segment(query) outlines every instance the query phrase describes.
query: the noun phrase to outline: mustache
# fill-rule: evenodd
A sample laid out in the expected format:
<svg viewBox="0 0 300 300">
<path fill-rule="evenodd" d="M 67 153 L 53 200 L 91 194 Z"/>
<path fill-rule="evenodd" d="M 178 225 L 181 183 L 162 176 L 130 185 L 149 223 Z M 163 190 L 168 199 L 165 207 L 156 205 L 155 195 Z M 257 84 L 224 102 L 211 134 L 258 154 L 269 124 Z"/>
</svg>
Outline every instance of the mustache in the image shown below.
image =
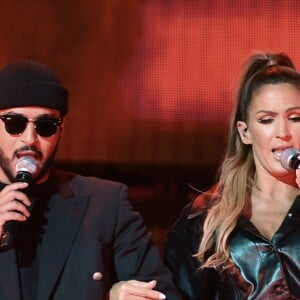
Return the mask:
<svg viewBox="0 0 300 300">
<path fill-rule="evenodd" d="M 14 156 L 18 156 L 18 153 L 21 152 L 25 151 L 29 151 L 33 152 L 36 156 L 36 157 L 40 159 L 42 158 L 42 154 L 41 151 L 39 151 L 36 147 L 32 146 L 33 147 L 29 146 L 26 145 L 22 147 L 17 149 L 16 151 L 15 149 Z"/>
</svg>

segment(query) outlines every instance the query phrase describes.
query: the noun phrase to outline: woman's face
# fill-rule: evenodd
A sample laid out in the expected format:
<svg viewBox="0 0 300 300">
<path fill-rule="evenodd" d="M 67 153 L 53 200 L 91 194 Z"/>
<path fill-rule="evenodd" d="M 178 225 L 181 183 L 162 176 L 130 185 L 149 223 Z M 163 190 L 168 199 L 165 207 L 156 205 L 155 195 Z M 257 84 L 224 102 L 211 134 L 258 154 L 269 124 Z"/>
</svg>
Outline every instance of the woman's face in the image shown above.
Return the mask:
<svg viewBox="0 0 300 300">
<path fill-rule="evenodd" d="M 283 176 L 289 172 L 281 166 L 280 157 L 283 150 L 290 147 L 300 150 L 300 90 L 291 84 L 284 83 L 278 84 L 266 84 L 259 88 L 254 95 L 248 110 L 248 118 L 247 122 L 238 121 L 237 125 L 240 136 L 244 144 L 252 145 L 254 159 L 256 166 L 257 172 L 266 172 L 275 176 Z"/>
</svg>

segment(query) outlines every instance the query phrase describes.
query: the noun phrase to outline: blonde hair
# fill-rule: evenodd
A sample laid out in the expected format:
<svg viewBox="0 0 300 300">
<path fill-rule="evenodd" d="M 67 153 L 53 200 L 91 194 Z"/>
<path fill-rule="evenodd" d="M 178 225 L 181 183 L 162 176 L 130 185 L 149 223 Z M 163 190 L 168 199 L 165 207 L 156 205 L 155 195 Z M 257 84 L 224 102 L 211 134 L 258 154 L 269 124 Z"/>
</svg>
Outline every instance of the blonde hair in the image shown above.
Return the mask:
<svg viewBox="0 0 300 300">
<path fill-rule="evenodd" d="M 232 264 L 230 258 L 229 238 L 236 226 L 239 217 L 246 212 L 249 207 L 249 200 L 252 188 L 254 184 L 256 171 L 251 145 L 244 145 L 237 130 L 237 121 L 243 121 L 247 123 L 249 105 L 252 100 L 253 93 L 260 87 L 265 84 L 290 83 L 300 88 L 300 75 L 296 70 L 290 58 L 285 53 L 278 53 L 276 54 L 255 54 L 246 61 L 240 79 L 236 97 L 236 105 L 232 119 L 231 127 L 227 150 L 225 158 L 219 170 L 219 178 L 217 186 L 211 196 L 214 204 L 208 212 L 203 229 L 203 235 L 198 252 L 195 256 L 202 262 L 202 268 L 207 267 L 215 267 L 224 266 L 228 267 Z"/>
</svg>

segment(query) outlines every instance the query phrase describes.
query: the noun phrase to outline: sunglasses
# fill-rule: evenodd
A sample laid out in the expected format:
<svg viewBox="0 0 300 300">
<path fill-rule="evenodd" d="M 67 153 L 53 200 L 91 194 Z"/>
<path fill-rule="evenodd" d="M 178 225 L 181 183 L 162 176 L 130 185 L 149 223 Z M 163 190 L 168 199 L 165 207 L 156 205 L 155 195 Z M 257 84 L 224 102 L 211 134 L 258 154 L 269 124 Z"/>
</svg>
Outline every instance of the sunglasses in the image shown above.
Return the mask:
<svg viewBox="0 0 300 300">
<path fill-rule="evenodd" d="M 0 115 L 0 119 L 4 122 L 6 131 L 11 135 L 21 135 L 25 131 L 28 122 L 33 123 L 36 131 L 41 137 L 50 137 L 54 135 L 57 131 L 57 129 L 60 125 L 62 123 L 62 119 L 51 117 L 42 116 L 35 119 L 29 119 L 24 116 L 20 114 L 7 114 L 5 115 Z"/>
</svg>

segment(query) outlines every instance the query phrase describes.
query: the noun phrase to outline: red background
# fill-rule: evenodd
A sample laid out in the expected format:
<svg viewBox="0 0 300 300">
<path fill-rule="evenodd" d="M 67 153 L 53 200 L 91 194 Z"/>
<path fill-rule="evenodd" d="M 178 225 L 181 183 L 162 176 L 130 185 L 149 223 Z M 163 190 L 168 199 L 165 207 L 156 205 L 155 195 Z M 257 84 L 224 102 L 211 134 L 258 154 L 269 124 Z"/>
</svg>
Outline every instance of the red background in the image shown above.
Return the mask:
<svg viewBox="0 0 300 300">
<path fill-rule="evenodd" d="M 257 51 L 286 52 L 300 68 L 300 1 L 286 0 L 254 0 L 250 1 L 232 0 L 144 0 L 56 0 L 0 1 L 0 66 L 12 60 L 26 58 L 39 60 L 53 67 L 58 73 L 70 92 L 70 112 L 67 119 L 62 142 L 57 159 L 58 164 L 82 173 L 122 181 L 129 185 L 129 197 L 144 216 L 151 229 L 155 241 L 162 247 L 165 230 L 173 221 L 181 208 L 190 198 L 187 182 L 197 183 L 201 188 L 209 185 L 214 179 L 214 175 L 225 151 L 228 125 L 240 66 L 249 55 Z"/>
<path fill-rule="evenodd" d="M 300 5 L 299 1 L 211 1 L 182 0 L 162 1 L 155 0 L 141 1 L 108 0 L 64 1 L 0 1 L 0 65 L 17 58 L 31 58 L 43 61 L 55 68 L 70 92 L 70 110 L 61 147 L 58 156 L 58 161 L 120 164 L 161 164 L 198 167 L 215 166 L 223 156 L 226 139 L 226 128 L 230 114 L 236 82 L 240 66 L 247 56 L 256 51 L 283 51 L 288 53 L 298 66 L 300 59 L 299 49 Z"/>
</svg>

